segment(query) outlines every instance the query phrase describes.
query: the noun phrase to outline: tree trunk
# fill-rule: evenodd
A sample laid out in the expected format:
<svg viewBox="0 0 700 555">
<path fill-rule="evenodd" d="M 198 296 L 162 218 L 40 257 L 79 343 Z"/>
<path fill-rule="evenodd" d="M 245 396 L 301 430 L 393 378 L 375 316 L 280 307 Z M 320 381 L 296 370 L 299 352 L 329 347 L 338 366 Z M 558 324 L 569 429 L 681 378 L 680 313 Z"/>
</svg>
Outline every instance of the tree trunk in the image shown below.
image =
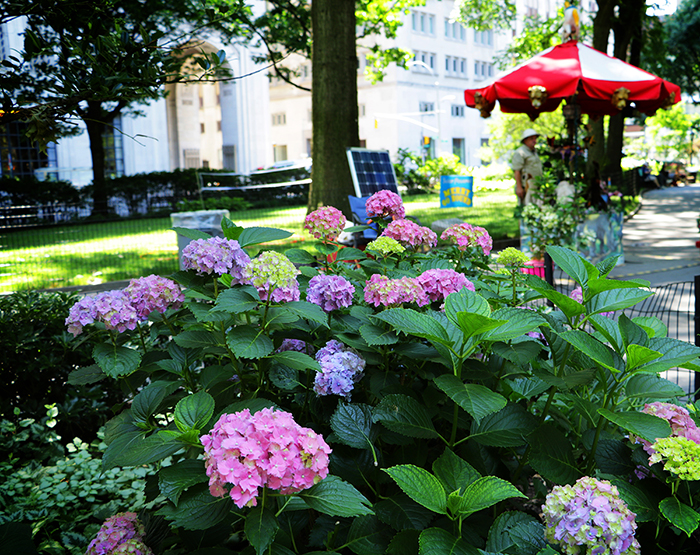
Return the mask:
<svg viewBox="0 0 700 555">
<path fill-rule="evenodd" d="M 89 139 L 93 173 L 93 202 L 92 215 L 107 215 L 108 211 L 107 196 L 105 173 L 105 153 L 103 139 L 103 135 L 106 127 L 101 102 L 88 101 L 88 105 L 83 118 L 86 125 Z"/>
<path fill-rule="evenodd" d="M 359 146 L 357 90 L 357 73 L 355 7 L 355 0 L 314 0 L 312 4 L 312 29 L 313 35 L 312 58 L 312 116 L 313 134 L 312 151 L 313 157 L 312 180 L 309 196 L 308 210 L 312 211 L 321 206 L 330 205 L 340 209 L 349 217 L 350 213 L 347 195 L 355 195 L 345 148 Z"/>
</svg>

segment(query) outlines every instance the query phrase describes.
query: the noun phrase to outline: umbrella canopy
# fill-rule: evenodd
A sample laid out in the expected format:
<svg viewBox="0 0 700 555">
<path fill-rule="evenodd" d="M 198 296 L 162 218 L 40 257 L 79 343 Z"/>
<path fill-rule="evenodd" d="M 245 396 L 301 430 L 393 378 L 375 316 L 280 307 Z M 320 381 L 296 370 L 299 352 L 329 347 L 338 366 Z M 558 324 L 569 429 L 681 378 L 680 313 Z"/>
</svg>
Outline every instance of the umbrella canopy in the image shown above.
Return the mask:
<svg viewBox="0 0 700 555">
<path fill-rule="evenodd" d="M 626 105 L 633 103 L 639 111 L 651 116 L 658 108 L 668 107 L 680 101 L 680 87 L 618 59 L 607 55 L 576 41 L 572 40 L 546 50 L 482 87 L 465 91 L 465 99 L 467 106 L 479 109 L 483 117 L 488 117 L 497 100 L 503 113 L 528 113 L 533 120 L 542 112 L 553 112 L 564 99 L 570 99 L 580 106 L 582 112 L 594 116 L 618 114 Z"/>
</svg>

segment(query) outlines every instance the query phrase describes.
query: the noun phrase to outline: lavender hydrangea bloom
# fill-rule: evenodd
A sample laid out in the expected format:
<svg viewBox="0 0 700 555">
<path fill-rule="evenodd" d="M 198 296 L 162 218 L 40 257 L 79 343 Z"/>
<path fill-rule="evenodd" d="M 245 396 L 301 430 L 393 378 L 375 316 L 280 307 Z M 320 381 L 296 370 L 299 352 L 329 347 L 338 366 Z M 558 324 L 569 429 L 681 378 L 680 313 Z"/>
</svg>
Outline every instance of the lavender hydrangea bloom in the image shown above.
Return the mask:
<svg viewBox="0 0 700 555">
<path fill-rule="evenodd" d="M 233 284 L 241 284 L 241 273 L 250 261 L 250 258 L 237 241 L 218 237 L 213 237 L 208 239 L 200 239 L 191 241 L 182 251 L 183 266 L 185 270 L 192 269 L 201 274 L 215 274 L 222 275 L 227 273 L 231 275 Z"/>
<path fill-rule="evenodd" d="M 620 498 L 617 488 L 605 480 L 597 480 L 591 477 L 582 477 L 574 485 L 556 486 L 548 496 L 542 509 L 545 521 L 545 536 L 547 540 L 560 546 L 563 553 L 569 555 L 576 555 L 582 552 L 599 555 L 639 555 L 640 545 L 634 536 L 636 528 L 635 516 Z"/>
<path fill-rule="evenodd" d="M 366 283 L 364 290 L 364 298 L 366 302 L 377 307 L 381 305 L 386 306 L 397 306 L 403 303 L 409 303 L 414 302 L 419 306 L 424 306 L 430 303 L 428 296 L 417 278 L 404 277 L 399 279 L 389 279 L 388 277 L 378 274 L 373 274 Z"/>
<path fill-rule="evenodd" d="M 342 396 L 349 400 L 354 386 L 361 378 L 366 362 L 354 350 L 335 340 L 331 340 L 321 349 L 317 353 L 315 358 L 321 367 L 321 371 L 316 373 L 314 390 L 319 396 L 332 394 Z"/>
<path fill-rule="evenodd" d="M 144 555 L 153 553 L 142 542 L 145 531 L 143 524 L 138 519 L 136 513 L 130 512 L 119 513 L 107 519 L 102 525 L 96 536 L 90 543 L 85 555 L 111 555 L 114 553 L 140 553 Z M 127 547 L 123 549 L 129 549 L 133 546 L 137 548 L 139 543 L 145 550 L 137 551 L 131 551 L 127 550 L 117 551 L 124 543 Z"/>
<path fill-rule="evenodd" d="M 129 298 L 137 313 L 138 318 L 143 320 L 147 319 L 149 314 L 154 311 L 165 313 L 168 308 L 179 308 L 185 300 L 185 298 L 179 286 L 172 280 L 155 275 L 133 279 L 126 288 L 125 292 Z"/>
<path fill-rule="evenodd" d="M 93 297 L 85 297 L 72 306 L 65 322 L 69 332 L 76 336 L 82 332 L 83 326 L 97 322 L 102 322 L 108 330 L 116 330 L 123 333 L 126 329 L 132 330 L 136 328 L 139 317 L 127 294 L 123 291 L 107 291 L 99 293 Z"/>
<path fill-rule="evenodd" d="M 293 351 L 301 352 L 305 353 L 308 351 L 313 349 L 313 346 L 308 344 L 304 341 L 295 339 L 290 339 L 288 338 L 283 340 L 282 344 L 276 350 L 276 352 Z"/>
<path fill-rule="evenodd" d="M 313 277 L 310 281 L 307 291 L 307 301 L 319 306 L 326 312 L 348 307 L 352 305 L 355 288 L 347 279 L 341 276 L 329 275 L 322 274 Z"/>
</svg>

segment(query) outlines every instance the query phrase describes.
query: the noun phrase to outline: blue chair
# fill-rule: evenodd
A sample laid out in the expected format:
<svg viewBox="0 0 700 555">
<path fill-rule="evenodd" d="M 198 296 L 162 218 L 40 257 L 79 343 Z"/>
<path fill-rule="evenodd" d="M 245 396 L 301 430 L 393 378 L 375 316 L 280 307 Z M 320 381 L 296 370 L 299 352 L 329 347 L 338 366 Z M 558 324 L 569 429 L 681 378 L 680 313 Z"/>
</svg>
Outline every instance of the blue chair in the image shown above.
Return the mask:
<svg viewBox="0 0 700 555">
<path fill-rule="evenodd" d="M 348 197 L 352 213 L 352 220 L 355 225 L 368 225 L 367 223 L 366 202 L 369 197 L 357 197 L 348 195 Z M 377 238 L 378 234 L 376 224 L 370 224 L 369 228 L 361 232 L 354 234 L 354 243 L 359 243 L 360 241 L 365 244 Z"/>
</svg>

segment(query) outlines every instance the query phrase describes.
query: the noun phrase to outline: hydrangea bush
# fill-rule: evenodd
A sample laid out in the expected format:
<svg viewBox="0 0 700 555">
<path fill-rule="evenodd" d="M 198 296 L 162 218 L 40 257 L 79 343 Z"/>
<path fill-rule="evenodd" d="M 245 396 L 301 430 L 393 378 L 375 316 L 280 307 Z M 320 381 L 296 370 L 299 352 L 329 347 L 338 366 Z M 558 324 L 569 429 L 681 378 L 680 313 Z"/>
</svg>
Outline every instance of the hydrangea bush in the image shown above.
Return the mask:
<svg viewBox="0 0 700 555">
<path fill-rule="evenodd" d="M 302 250 L 265 251 L 246 262 L 246 250 L 290 235 L 282 230 L 240 227 L 224 219 L 225 240 L 213 241 L 192 230 L 189 268 L 170 276 L 183 292 L 150 293 L 139 288 L 138 302 L 157 297 L 146 320 L 135 304 L 112 321 L 111 298 L 123 303 L 127 292 L 77 304 L 67 324 L 71 330 L 105 338 L 94 350 L 96 366 L 78 371 L 81 375 L 100 372 L 122 382 L 131 394 L 127 407 L 107 425 L 103 469 L 154 464 L 158 471 L 148 487 L 166 500 L 144 515 L 144 544 L 158 554 L 202 553 L 371 555 L 613 553 L 698 552 L 696 407 L 678 401 L 686 392 L 661 376 L 672 367 L 699 369 L 699 347 L 667 337 L 664 325 L 655 317 L 628 318 L 623 311 L 653 294 L 644 280 L 610 280 L 615 258 L 593 265 L 565 247 L 549 246 L 552 260 L 581 288 L 574 299 L 520 269 L 527 258 L 513 249 L 494 257 L 486 232 L 474 226 L 455 228 L 437 248 L 435 234 L 396 215 L 366 251 L 339 246 L 332 237 L 343 219 L 326 209 L 307 220 L 309 232 L 324 237 L 317 258 Z M 159 522 L 169 525 L 168 533 L 150 531 Z M 222 260 L 212 259 L 211 241 Z M 156 279 L 142 281 L 160 291 Z"/>
</svg>

